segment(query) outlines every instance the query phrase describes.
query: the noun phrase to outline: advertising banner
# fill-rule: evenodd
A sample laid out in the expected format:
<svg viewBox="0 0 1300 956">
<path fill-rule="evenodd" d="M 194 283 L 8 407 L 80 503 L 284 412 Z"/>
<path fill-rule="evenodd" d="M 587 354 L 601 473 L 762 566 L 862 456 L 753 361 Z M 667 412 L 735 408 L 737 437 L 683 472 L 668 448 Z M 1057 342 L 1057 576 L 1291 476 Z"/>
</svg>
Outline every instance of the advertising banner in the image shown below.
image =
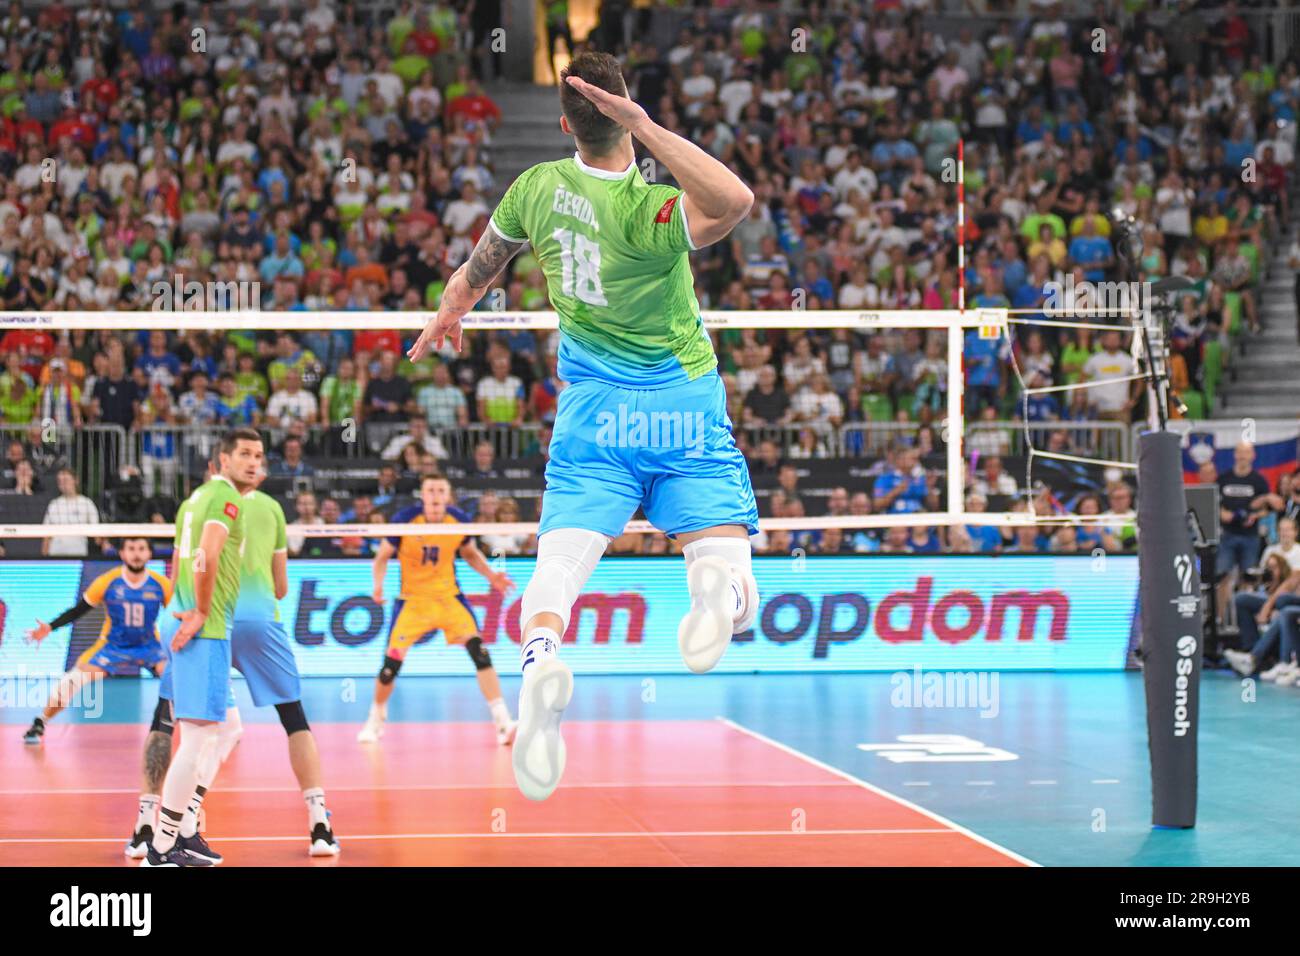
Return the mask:
<svg viewBox="0 0 1300 956">
<path fill-rule="evenodd" d="M 796 556 L 755 558 L 754 570 L 763 601 L 754 630 L 736 636 L 718 672 L 889 671 L 901 669 L 1096 670 L 1124 668 L 1137 598 L 1137 559 L 1133 556 Z M 562 653 L 576 673 L 685 673 L 676 644 L 676 627 L 689 606 L 683 560 L 674 558 L 606 558 L 598 566 L 577 605 Z M 399 584 L 397 563 L 390 565 L 383 606 L 371 599 L 371 564 L 361 560 L 290 560 L 288 593 L 279 606 L 304 676 L 368 676 L 380 668 Z M 32 562 L 0 562 L 0 673 L 59 673 L 99 634 L 99 611 L 49 637 L 38 650 L 22 640 L 37 618 L 47 621 L 73 604 L 90 581 L 113 565 L 102 562 Z M 458 578 L 479 622 L 484 642 L 504 673 L 514 672 L 519 636 L 519 597 L 531 574 L 533 558 L 499 561 L 518 587 L 505 597 L 491 592 L 484 579 L 462 564 Z M 470 665 L 462 648 L 448 647 L 436 632 L 408 654 L 402 674 L 468 674 Z"/>
</svg>

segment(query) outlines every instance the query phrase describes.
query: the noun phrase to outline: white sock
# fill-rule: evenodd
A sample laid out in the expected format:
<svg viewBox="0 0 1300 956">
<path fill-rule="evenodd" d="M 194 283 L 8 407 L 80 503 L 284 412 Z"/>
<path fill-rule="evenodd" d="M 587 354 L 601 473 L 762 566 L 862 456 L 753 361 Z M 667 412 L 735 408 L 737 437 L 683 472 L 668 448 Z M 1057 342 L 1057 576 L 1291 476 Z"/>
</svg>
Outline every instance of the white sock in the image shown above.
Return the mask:
<svg viewBox="0 0 1300 956">
<path fill-rule="evenodd" d="M 733 537 L 713 537 L 696 540 L 684 546 L 683 553 L 688 571 L 696 560 L 706 555 L 720 557 L 733 568 L 731 583 L 734 605 L 733 618 L 737 626 L 737 632 L 748 629 L 757 610 L 749 598 L 757 595 L 757 590 L 748 586 L 752 579 L 752 549 L 748 539 Z"/>
<path fill-rule="evenodd" d="M 387 707 L 386 703 L 372 702 L 369 713 L 368 721 L 375 722 L 382 722 L 386 720 L 387 711 Z"/>
<path fill-rule="evenodd" d="M 159 795 L 151 794 L 141 794 L 139 801 L 139 809 L 135 829 L 137 833 L 142 827 L 147 825 L 156 830 L 157 826 L 156 819 L 159 805 L 161 799 Z"/>
<path fill-rule="evenodd" d="M 531 664 L 540 662 L 547 658 L 557 656 L 560 644 L 560 636 L 552 629 L 544 627 L 534 627 L 528 634 L 527 639 L 521 644 L 521 673 Z"/>
<path fill-rule="evenodd" d="M 202 821 L 202 807 L 206 794 L 211 787 L 223 759 L 222 751 L 228 741 L 227 724 L 224 720 L 214 728 L 216 732 L 199 763 L 199 772 L 195 790 L 188 804 L 181 823 L 180 834 L 188 838 L 199 832 Z M 239 739 L 237 734 L 234 739 Z"/>
<path fill-rule="evenodd" d="M 309 824 L 313 829 L 318 823 L 328 825 L 324 789 L 320 787 L 303 790 L 303 795 L 309 814 Z"/>
<path fill-rule="evenodd" d="M 494 722 L 499 725 L 507 725 L 513 720 L 509 710 L 502 697 L 488 701 L 488 706 L 493 717 Z"/>
<path fill-rule="evenodd" d="M 180 827 L 180 835 L 184 837 L 192 837 L 198 832 L 199 816 L 204 798 L 207 792 L 207 787 L 202 784 L 197 785 L 184 814 Z"/>
</svg>

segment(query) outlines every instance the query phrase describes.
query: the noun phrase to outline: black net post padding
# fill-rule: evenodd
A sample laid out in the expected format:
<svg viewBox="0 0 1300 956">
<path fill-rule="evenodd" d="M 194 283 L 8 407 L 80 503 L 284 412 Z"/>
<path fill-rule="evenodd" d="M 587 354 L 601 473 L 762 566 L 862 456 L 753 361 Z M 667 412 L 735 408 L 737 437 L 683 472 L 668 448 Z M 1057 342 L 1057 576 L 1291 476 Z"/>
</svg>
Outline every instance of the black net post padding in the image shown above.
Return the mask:
<svg viewBox="0 0 1300 956">
<path fill-rule="evenodd" d="M 1152 824 L 1158 827 L 1187 828 L 1195 826 L 1197 799 L 1197 744 L 1203 632 L 1200 579 L 1187 518 L 1179 435 L 1168 432 L 1145 432 L 1139 436 L 1137 520 L 1141 616 L 1141 656 L 1146 697 L 1149 746 L 1152 776 Z"/>
</svg>

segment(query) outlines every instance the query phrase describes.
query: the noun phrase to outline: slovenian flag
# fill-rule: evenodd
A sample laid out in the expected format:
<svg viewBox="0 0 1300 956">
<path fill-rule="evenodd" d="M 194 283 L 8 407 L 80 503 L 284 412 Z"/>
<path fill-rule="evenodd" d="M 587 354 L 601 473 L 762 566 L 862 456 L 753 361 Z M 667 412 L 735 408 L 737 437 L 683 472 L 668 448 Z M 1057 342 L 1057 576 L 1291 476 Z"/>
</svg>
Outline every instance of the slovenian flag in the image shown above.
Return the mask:
<svg viewBox="0 0 1300 956">
<path fill-rule="evenodd" d="M 1213 460 L 1217 472 L 1221 474 L 1232 469 L 1235 446 L 1244 439 L 1253 441 L 1256 453 L 1255 467 L 1275 490 L 1281 475 L 1293 472 L 1297 467 L 1297 443 L 1300 438 L 1300 422 L 1284 423 L 1254 424 L 1249 419 L 1217 425 L 1202 422 L 1190 423 L 1193 427 L 1182 437 L 1182 458 L 1185 484 L 1198 483 L 1197 472 L 1203 462 Z"/>
</svg>

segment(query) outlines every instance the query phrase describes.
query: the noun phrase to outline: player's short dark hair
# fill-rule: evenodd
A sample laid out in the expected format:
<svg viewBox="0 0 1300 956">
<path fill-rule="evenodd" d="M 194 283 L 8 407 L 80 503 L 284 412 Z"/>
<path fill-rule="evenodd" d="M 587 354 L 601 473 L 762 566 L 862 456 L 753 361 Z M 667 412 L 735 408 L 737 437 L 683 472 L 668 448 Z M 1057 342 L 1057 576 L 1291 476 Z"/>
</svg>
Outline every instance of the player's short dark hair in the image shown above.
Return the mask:
<svg viewBox="0 0 1300 956">
<path fill-rule="evenodd" d="M 257 430 L 250 427 L 238 427 L 228 431 L 221 437 L 220 452 L 227 454 L 233 453 L 239 441 L 244 440 L 262 443 L 262 436 Z"/>
<path fill-rule="evenodd" d="M 120 539 L 117 545 L 117 549 L 119 552 L 124 549 L 127 543 L 134 541 L 143 541 L 152 551 L 152 542 L 148 537 L 139 535 L 127 536 Z"/>
<path fill-rule="evenodd" d="M 621 126 L 601 113 L 593 103 L 566 82 L 567 77 L 575 76 L 610 93 L 626 96 L 627 90 L 618 61 L 610 54 L 593 51 L 582 51 L 572 58 L 568 66 L 561 71 L 560 94 L 562 111 L 577 141 L 590 153 L 599 156 L 610 152 L 625 132 Z"/>
</svg>

